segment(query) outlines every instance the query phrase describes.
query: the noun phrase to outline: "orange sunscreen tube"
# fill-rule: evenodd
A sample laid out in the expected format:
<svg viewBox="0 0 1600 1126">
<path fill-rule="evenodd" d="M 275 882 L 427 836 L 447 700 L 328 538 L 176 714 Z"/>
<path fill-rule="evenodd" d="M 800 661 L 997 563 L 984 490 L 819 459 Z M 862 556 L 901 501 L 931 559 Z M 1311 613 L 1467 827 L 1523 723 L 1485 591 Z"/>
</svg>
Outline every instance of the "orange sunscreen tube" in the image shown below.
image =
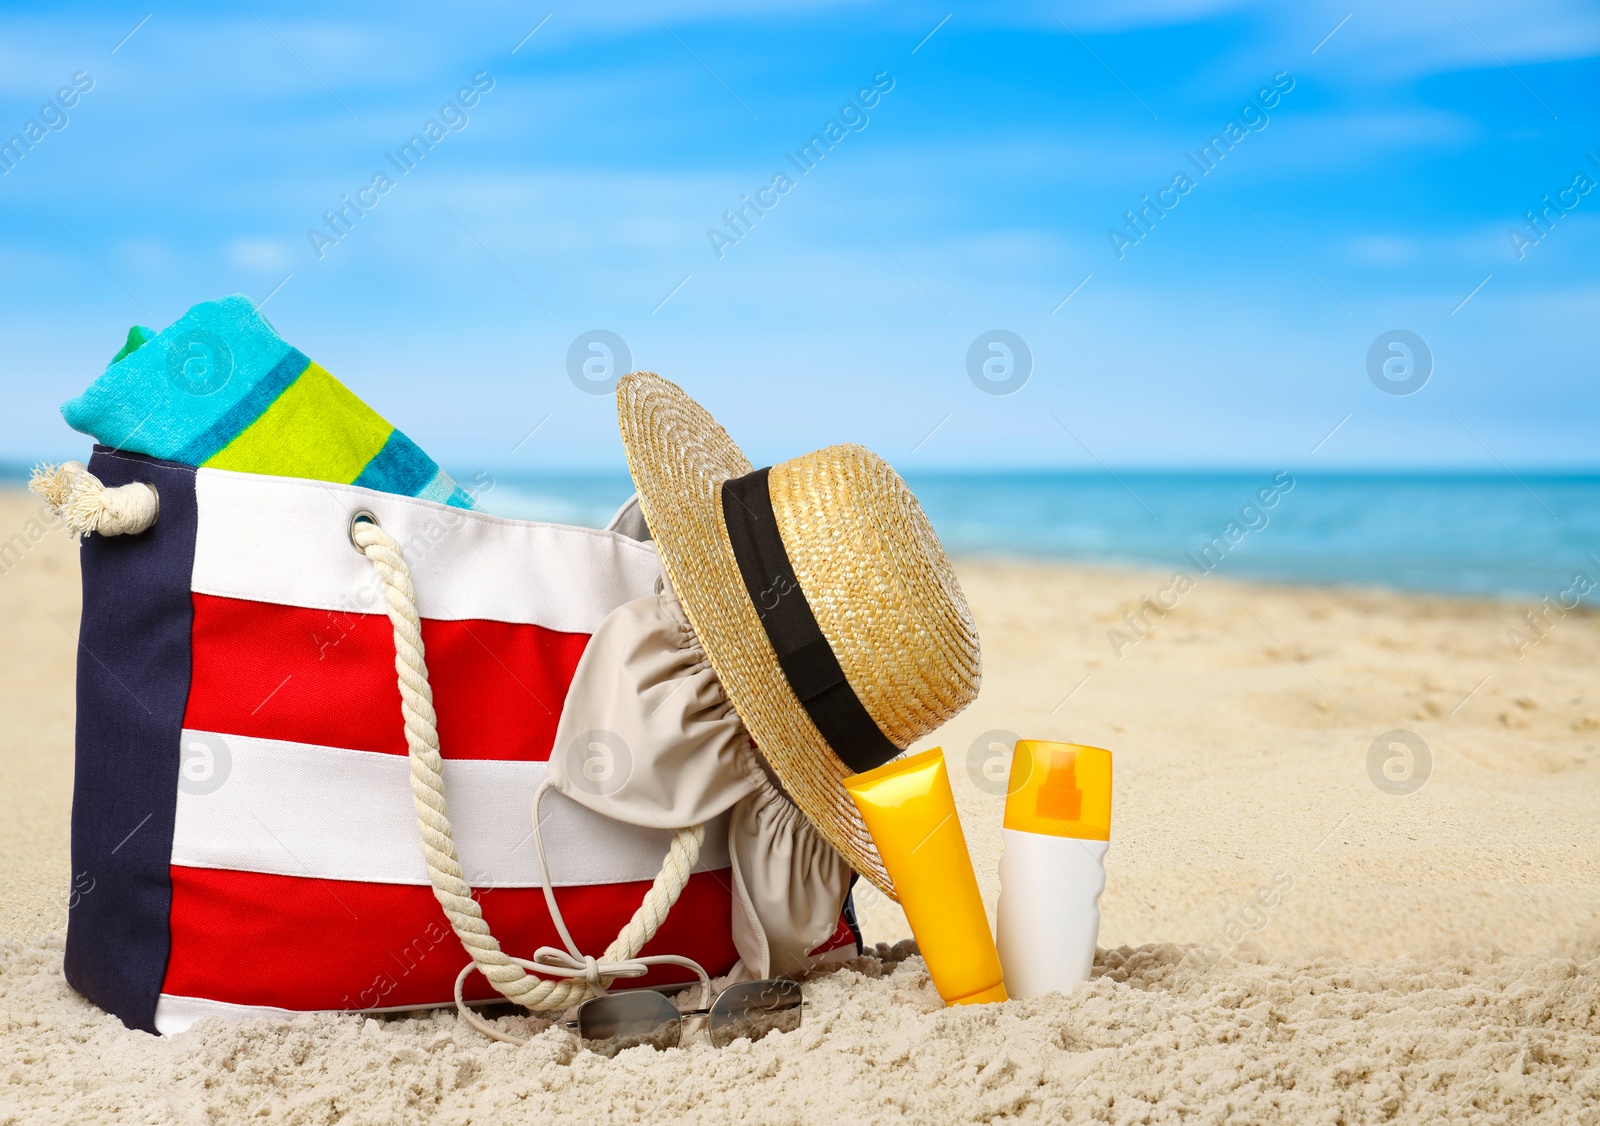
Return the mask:
<svg viewBox="0 0 1600 1126">
<path fill-rule="evenodd" d="M 1000 1002 L 1008 999 L 999 958 L 956 809 L 942 751 L 935 748 L 847 778 L 843 783 L 859 810 L 879 851 L 939 994 L 948 1005 Z"/>
</svg>

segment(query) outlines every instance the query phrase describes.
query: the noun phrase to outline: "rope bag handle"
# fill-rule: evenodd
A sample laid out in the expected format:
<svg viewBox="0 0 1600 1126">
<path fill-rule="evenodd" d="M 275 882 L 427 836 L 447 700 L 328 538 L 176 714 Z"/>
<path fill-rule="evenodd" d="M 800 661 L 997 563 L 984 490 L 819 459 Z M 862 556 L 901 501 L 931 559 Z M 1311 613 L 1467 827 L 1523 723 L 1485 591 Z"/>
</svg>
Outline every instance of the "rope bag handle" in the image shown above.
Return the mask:
<svg viewBox="0 0 1600 1126">
<path fill-rule="evenodd" d="M 426 868 L 437 899 L 471 960 L 456 978 L 455 999 L 464 1019 L 484 1034 L 513 1043 L 524 1042 L 498 1031 L 469 1010 L 462 995 L 466 977 L 477 968 L 502 996 L 530 1010 L 560 1010 L 605 993 L 615 979 L 640 977 L 656 964 L 673 964 L 696 970 L 708 992 L 710 982 L 701 966 L 689 959 L 666 955 L 639 958 L 639 951 L 652 939 L 685 887 L 698 859 L 705 832 L 703 824 L 677 829 L 659 872 L 636 912 L 599 960 L 583 955 L 572 940 L 555 901 L 539 827 L 538 804 L 550 782 L 541 785 L 533 805 L 534 833 L 546 903 L 567 950 L 540 947 L 533 961 L 508 956 L 490 931 L 457 858 L 443 785 L 442 758 L 411 573 L 399 544 L 379 527 L 376 516 L 364 509 L 351 516 L 349 541 L 371 563 L 382 586 L 396 649 L 395 661 L 415 806 Z M 40 464 L 32 473 L 28 488 L 47 502 L 73 534 L 134 535 L 153 527 L 159 513 L 159 495 L 153 485 L 141 482 L 108 488 L 80 462 L 70 461 L 57 466 Z"/>
</svg>

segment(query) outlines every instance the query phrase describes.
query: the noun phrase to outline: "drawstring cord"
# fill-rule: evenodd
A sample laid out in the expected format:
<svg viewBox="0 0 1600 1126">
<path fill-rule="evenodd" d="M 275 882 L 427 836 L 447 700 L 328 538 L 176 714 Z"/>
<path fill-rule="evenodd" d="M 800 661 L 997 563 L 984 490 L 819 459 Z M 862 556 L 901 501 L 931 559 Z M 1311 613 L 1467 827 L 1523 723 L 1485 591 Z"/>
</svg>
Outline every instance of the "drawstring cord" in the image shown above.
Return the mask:
<svg viewBox="0 0 1600 1126">
<path fill-rule="evenodd" d="M 616 944 L 607 951 L 607 960 L 599 960 L 581 953 L 571 936 L 555 898 L 541 831 L 540 804 L 546 791 L 553 787 L 548 778 L 537 790 L 532 806 L 533 836 L 538 857 L 542 888 L 550 916 L 566 949 L 544 946 L 537 950 L 532 962 L 512 959 L 524 968 L 576 983 L 580 978 L 594 996 L 605 996 L 614 979 L 643 977 L 652 966 L 671 964 L 692 970 L 699 977 L 702 987 L 702 1007 L 709 1005 L 711 986 L 709 975 L 697 961 L 674 955 L 659 955 L 611 960 Z M 527 1039 L 503 1032 L 471 1010 L 464 998 L 464 984 L 475 967 L 475 963 L 468 963 L 457 976 L 454 992 L 458 1012 L 463 1020 L 482 1034 L 503 1042 L 519 1045 L 527 1043 Z M 690 832 L 703 842 L 704 826 L 700 825 L 679 833 Z M 657 881 L 658 885 L 672 866 L 670 849 L 668 861 Z M 674 837 L 673 848 L 677 846 L 680 837 Z"/>
</svg>

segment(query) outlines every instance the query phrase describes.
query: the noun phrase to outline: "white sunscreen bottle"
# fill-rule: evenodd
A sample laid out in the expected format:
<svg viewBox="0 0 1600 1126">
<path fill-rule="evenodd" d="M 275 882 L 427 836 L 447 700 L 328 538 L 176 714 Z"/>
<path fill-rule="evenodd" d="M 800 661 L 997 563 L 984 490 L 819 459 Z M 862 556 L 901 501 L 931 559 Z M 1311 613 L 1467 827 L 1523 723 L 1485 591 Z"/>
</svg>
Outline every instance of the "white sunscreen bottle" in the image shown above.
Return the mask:
<svg viewBox="0 0 1600 1126">
<path fill-rule="evenodd" d="M 1030 998 L 1069 988 L 1089 978 L 1095 955 L 1100 917 L 1099 899 L 1107 881 L 1103 862 L 1110 836 L 1112 757 L 1108 750 L 1079 745 L 1019 739 L 1013 755 L 1003 831 L 997 942 L 1006 985 L 1013 998 Z"/>
</svg>

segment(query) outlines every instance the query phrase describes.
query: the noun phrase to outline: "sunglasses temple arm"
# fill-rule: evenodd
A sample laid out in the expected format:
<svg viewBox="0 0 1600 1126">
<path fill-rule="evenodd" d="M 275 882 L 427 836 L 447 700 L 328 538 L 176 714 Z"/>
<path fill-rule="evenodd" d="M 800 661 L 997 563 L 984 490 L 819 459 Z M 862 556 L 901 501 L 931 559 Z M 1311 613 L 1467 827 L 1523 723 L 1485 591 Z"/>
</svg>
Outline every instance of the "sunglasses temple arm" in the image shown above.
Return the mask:
<svg viewBox="0 0 1600 1126">
<path fill-rule="evenodd" d="M 712 997 L 711 984 L 709 976 L 703 967 L 697 962 L 689 958 L 675 955 L 655 955 L 633 959 L 637 962 L 646 965 L 671 964 L 692 970 L 699 978 L 702 986 L 701 1009 L 691 1013 L 685 1012 L 683 1016 L 708 1015 Z"/>
</svg>

